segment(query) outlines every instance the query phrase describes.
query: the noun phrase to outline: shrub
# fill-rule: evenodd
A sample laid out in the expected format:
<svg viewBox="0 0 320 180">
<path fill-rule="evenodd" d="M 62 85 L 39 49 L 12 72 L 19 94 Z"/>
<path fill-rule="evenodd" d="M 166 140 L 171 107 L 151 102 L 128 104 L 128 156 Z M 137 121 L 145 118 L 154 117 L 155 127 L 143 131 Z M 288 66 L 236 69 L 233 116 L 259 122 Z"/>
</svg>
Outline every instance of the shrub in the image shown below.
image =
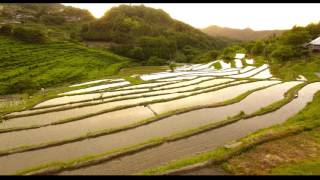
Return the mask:
<svg viewBox="0 0 320 180">
<path fill-rule="evenodd" d="M 147 62 L 147 65 L 154 66 L 159 66 L 167 64 L 167 61 L 164 59 L 160 58 L 156 56 L 153 56 L 149 58 Z"/>
<path fill-rule="evenodd" d="M 65 18 L 63 17 L 65 16 L 57 15 L 45 15 L 41 16 L 41 22 L 42 20 L 45 24 L 52 25 L 60 25 L 66 22 Z"/>
<path fill-rule="evenodd" d="M 37 87 L 37 84 L 29 77 L 20 77 L 14 80 L 9 81 L 6 85 L 6 87 L 3 93 L 6 94 L 18 93 L 23 92 L 27 92 L 28 94 L 32 94 L 36 91 Z"/>
<path fill-rule="evenodd" d="M 12 33 L 13 27 L 10 25 L 5 25 L 0 28 L 0 32 L 1 34 L 10 35 Z"/>
<path fill-rule="evenodd" d="M 174 71 L 177 65 L 173 63 L 171 63 L 170 62 L 169 67 L 171 71 L 171 72 L 175 72 Z"/>
<path fill-rule="evenodd" d="M 47 41 L 48 39 L 48 37 L 46 33 L 40 30 L 31 28 L 27 28 L 17 27 L 18 28 L 14 28 L 13 35 L 16 38 L 23 41 L 34 43 L 43 43 Z"/>
<path fill-rule="evenodd" d="M 178 51 L 175 55 L 176 56 L 172 59 L 176 62 L 186 62 L 187 60 L 187 59 L 186 55 L 182 52 Z"/>
</svg>

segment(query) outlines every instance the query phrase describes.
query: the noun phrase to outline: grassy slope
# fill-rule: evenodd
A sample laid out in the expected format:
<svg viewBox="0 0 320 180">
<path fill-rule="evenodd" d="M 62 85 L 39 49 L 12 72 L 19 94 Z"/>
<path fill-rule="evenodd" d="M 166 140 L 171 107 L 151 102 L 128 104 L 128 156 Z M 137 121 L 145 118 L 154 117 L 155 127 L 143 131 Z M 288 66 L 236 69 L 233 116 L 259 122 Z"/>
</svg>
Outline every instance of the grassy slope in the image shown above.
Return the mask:
<svg viewBox="0 0 320 180">
<path fill-rule="evenodd" d="M 75 43 L 60 41 L 54 41 L 44 44 L 37 44 L 27 43 L 4 36 L 0 35 L 0 98 L 5 98 L 0 103 L 0 115 L 11 112 L 27 109 L 42 101 L 57 96 L 55 95 L 75 88 L 68 88 L 67 85 L 88 80 L 94 80 L 117 74 L 120 68 L 125 66 L 129 61 L 128 59 L 108 52 L 87 48 Z M 25 84 L 25 78 L 34 83 L 28 87 L 32 89 L 32 96 L 29 97 L 30 91 L 27 89 L 21 91 L 16 94 L 10 93 L 10 89 L 15 88 L 15 84 L 20 81 Z M 43 87 L 47 90 L 44 95 L 39 91 Z M 10 94 L 10 97 L 1 97 L 1 94 Z"/>
<path fill-rule="evenodd" d="M 240 174 L 309 174 L 320 174 L 320 166 L 319 162 L 320 156 L 320 139 L 319 135 L 320 129 L 316 129 L 314 130 L 305 132 L 263 144 L 256 147 L 252 150 L 228 161 L 227 165 L 233 173 Z"/>
<path fill-rule="evenodd" d="M 320 165 L 319 161 L 320 155 L 319 151 L 320 147 L 319 129 L 315 129 L 309 132 L 301 132 L 300 134 L 290 137 L 285 137 L 279 140 L 272 141 L 255 147 L 255 148 L 240 156 L 232 158 L 226 165 L 227 168 L 234 173 L 240 174 L 256 174 L 260 172 L 262 173 L 283 174 L 319 174 Z M 286 128 L 297 129 L 307 127 L 304 129 L 319 127 L 320 111 L 319 113 L 320 99 L 320 93 L 317 93 L 313 102 L 309 104 L 306 108 L 297 115 L 289 119 L 285 124 L 273 127 L 268 129 L 271 132 L 280 132 Z M 268 131 L 265 130 L 251 135 L 251 138 L 257 138 Z M 272 156 L 262 158 L 261 157 L 269 153 Z M 255 155 L 259 155 L 260 157 L 251 158 Z M 264 168 L 261 168 L 262 164 Z M 305 167 L 311 167 L 309 169 Z"/>
<path fill-rule="evenodd" d="M 46 44 L 35 44 L 25 43 L 8 38 L 9 37 L 0 36 L 0 71 L 2 72 L 0 75 L 0 93 L 4 92 L 5 86 L 19 78 L 30 77 L 35 83 L 36 81 L 38 87 L 51 87 L 67 83 L 73 83 L 86 80 L 96 79 L 117 73 L 119 69 L 125 63 L 129 61 L 125 58 L 121 57 L 108 52 L 89 49 L 77 44 L 65 42 L 53 42 Z"/>
<path fill-rule="evenodd" d="M 293 80 L 299 76 L 297 75 L 302 75 L 306 77 L 309 80 L 319 80 L 320 78 L 315 75 L 315 72 L 320 72 L 320 54 L 319 54 L 314 53 L 311 57 L 304 59 L 292 61 L 285 62 L 281 64 L 276 63 L 272 63 L 270 67 L 271 72 L 277 77 L 287 80 Z"/>
</svg>

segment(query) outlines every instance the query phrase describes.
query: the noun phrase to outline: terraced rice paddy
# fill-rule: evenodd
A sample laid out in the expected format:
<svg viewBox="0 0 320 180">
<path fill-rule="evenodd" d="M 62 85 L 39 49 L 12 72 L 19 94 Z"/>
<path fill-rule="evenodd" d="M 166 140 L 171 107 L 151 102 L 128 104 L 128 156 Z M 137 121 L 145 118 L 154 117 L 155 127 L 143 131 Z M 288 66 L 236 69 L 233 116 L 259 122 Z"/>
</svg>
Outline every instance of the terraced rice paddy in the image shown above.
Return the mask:
<svg viewBox="0 0 320 180">
<path fill-rule="evenodd" d="M 30 109 L 5 115 L 4 120 L 0 125 L 0 174 L 33 173 L 42 172 L 46 174 L 133 174 L 141 172 L 146 169 L 159 166 L 178 159 L 214 149 L 220 147 L 229 142 L 243 137 L 257 130 L 281 123 L 297 113 L 311 101 L 314 94 L 320 90 L 320 82 L 314 82 L 306 85 L 303 81 L 289 81 L 273 80 L 267 64 L 258 67 L 242 64 L 243 60 L 235 59 L 235 67 L 231 67 L 231 63 L 227 63 L 220 60 L 205 64 L 187 65 L 178 68 L 173 72 L 146 74 L 140 76 L 146 83 L 132 86 L 129 82 L 121 79 L 113 81 L 105 79 L 77 84 L 72 86 L 86 86 L 85 88 L 64 93 L 55 98 L 42 102 Z M 264 108 L 285 100 L 287 92 L 301 85 L 305 85 L 298 92 L 298 97 L 280 105 L 274 110 L 265 112 Z M 239 114 L 248 116 L 248 118 L 235 120 L 231 122 L 232 118 L 238 118 Z M 212 68 L 214 63 L 221 63 L 221 69 Z M 253 64 L 252 60 L 245 60 L 247 64 Z"/>
</svg>

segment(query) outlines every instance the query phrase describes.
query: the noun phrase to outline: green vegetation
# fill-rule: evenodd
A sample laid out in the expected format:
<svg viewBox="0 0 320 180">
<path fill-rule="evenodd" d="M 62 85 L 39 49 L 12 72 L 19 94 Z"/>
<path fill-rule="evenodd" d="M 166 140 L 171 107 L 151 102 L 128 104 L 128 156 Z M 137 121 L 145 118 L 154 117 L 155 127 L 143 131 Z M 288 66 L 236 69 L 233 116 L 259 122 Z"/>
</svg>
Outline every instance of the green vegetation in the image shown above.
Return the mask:
<svg viewBox="0 0 320 180">
<path fill-rule="evenodd" d="M 129 76 L 128 77 L 124 77 L 125 80 L 130 82 L 130 84 L 135 85 L 146 83 L 147 82 L 143 80 L 138 76 L 133 76 L 135 77 Z"/>
<path fill-rule="evenodd" d="M 173 72 L 174 72 L 174 71 L 177 66 L 175 63 L 170 63 L 169 66 L 170 71 Z"/>
<path fill-rule="evenodd" d="M 242 47 L 239 45 L 232 45 L 224 49 L 223 50 L 220 54 L 219 57 L 220 58 L 224 60 L 229 62 L 230 61 L 234 59 L 237 52 L 238 53 L 246 53 L 246 50 Z"/>
<path fill-rule="evenodd" d="M 305 42 L 306 43 L 320 36 L 320 23 L 316 24 L 310 24 L 306 27 L 302 27 L 294 26 L 292 29 L 285 32 L 281 35 L 276 37 L 274 36 L 264 40 L 261 40 L 245 44 L 245 49 L 253 55 L 261 55 L 267 58 L 271 58 L 272 61 L 279 62 L 292 61 L 301 59 L 309 56 L 310 54 L 309 50 L 303 46 Z"/>
<path fill-rule="evenodd" d="M 127 76 L 138 75 L 149 74 L 154 73 L 161 72 L 165 71 L 169 69 L 167 66 L 136 66 L 132 67 L 127 67 L 123 68 L 119 71 L 117 75 L 122 76 Z"/>
<path fill-rule="evenodd" d="M 2 33 L 4 35 L 11 36 L 19 40 L 26 41 L 24 42 L 39 43 L 44 43 L 49 40 L 48 39 L 47 34 L 43 31 L 33 28 L 15 27 L 8 25 L 6 25 L 0 28 L 0 33 Z"/>
<path fill-rule="evenodd" d="M 217 70 L 222 69 L 222 66 L 220 62 L 216 62 L 212 65 L 215 69 L 219 69 Z"/>
<path fill-rule="evenodd" d="M 119 71 L 120 68 L 126 66 L 129 61 L 128 59 L 118 56 L 108 52 L 91 49 L 86 48 L 80 45 L 68 42 L 52 42 L 39 45 L 37 44 L 24 42 L 0 35 L 0 49 L 2 53 L 0 55 L 0 68 L 1 72 L 0 79 L 0 94 L 9 94 L 25 92 L 32 94 L 42 88 L 48 89 L 46 88 L 54 87 L 65 84 L 75 83 L 81 81 L 90 80 L 104 77 L 115 74 Z"/>
<path fill-rule="evenodd" d="M 320 160 L 318 159 L 314 160 L 311 160 L 302 162 L 294 163 L 295 164 L 279 167 L 278 167 L 272 170 L 270 174 L 279 175 L 319 175 L 320 173 Z"/>
<path fill-rule="evenodd" d="M 82 25 L 94 20 L 94 18 L 89 11 L 72 7 L 63 6 L 62 4 L 48 3 L 49 4 L 43 3 L 0 3 L 4 7 L 0 15 L 0 20 L 6 22 L 10 25 L 22 28 L 31 28 L 47 34 L 51 39 L 56 40 L 65 40 L 76 41 L 81 40 L 79 35 Z"/>
<path fill-rule="evenodd" d="M 213 38 L 188 25 L 173 19 L 164 11 L 142 6 L 135 6 L 121 5 L 118 7 L 111 8 L 103 17 L 84 26 L 81 32 L 83 39 L 90 41 L 102 41 L 111 42 L 110 50 L 115 53 L 135 59 L 142 64 L 155 65 L 165 64 L 169 61 L 184 62 L 193 62 L 201 54 L 213 49 L 218 50 L 234 42 L 232 40 L 224 38 Z"/>
<path fill-rule="evenodd" d="M 316 80 L 320 79 L 315 73 L 318 72 L 319 74 L 320 64 L 320 56 L 316 54 L 312 54 L 310 57 L 299 59 L 293 61 L 289 61 L 274 63 L 271 64 L 270 69 L 271 73 L 276 77 L 280 78 L 284 80 L 293 80 L 299 77 L 299 75 L 302 75 L 310 81 Z"/>
<path fill-rule="evenodd" d="M 320 58 L 317 53 L 313 53 L 304 45 L 307 43 L 316 38 L 320 36 L 320 23 L 315 24 L 310 24 L 305 27 L 301 27 L 295 26 L 291 29 L 284 32 L 277 36 L 274 35 L 264 39 L 260 39 L 255 41 L 243 42 L 239 44 L 230 46 L 224 49 L 220 54 L 220 58 L 227 60 L 232 59 L 236 53 L 242 52 L 246 53 L 249 57 L 253 57 L 255 61 L 259 60 L 259 64 L 266 63 L 270 65 L 270 70 L 273 75 L 281 79 L 288 80 L 296 80 L 300 74 L 302 75 L 311 81 L 315 80 L 319 80 L 319 78 L 315 73 L 319 73 L 320 62 Z"/>
<path fill-rule="evenodd" d="M 280 139 L 273 140 L 256 146 L 256 147 L 238 156 L 236 156 L 227 161 L 227 163 L 224 163 L 224 167 L 233 173 L 243 175 L 247 174 L 254 175 L 258 174 L 262 175 L 271 174 L 278 174 L 282 175 L 291 174 L 298 174 L 303 175 L 310 174 L 319 174 L 319 161 L 320 153 L 319 128 L 318 128 L 300 133 L 287 136 Z"/>
</svg>

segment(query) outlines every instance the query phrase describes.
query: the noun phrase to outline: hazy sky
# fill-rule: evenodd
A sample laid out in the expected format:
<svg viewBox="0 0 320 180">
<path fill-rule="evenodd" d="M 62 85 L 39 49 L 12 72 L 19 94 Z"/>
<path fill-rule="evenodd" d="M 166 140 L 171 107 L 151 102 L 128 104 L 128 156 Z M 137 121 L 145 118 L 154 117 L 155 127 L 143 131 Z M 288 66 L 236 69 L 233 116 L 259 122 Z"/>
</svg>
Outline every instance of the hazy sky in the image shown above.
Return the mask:
<svg viewBox="0 0 320 180">
<path fill-rule="evenodd" d="M 320 22 L 320 4 L 313 3 L 299 4 L 269 4 L 257 3 L 249 4 L 225 3 L 213 4 L 198 3 L 200 4 L 192 3 L 188 4 L 176 3 L 146 3 L 143 5 L 166 11 L 173 18 L 184 22 L 198 28 L 204 28 L 210 25 L 216 25 L 224 27 L 239 28 L 241 29 L 249 27 L 255 30 L 282 29 L 288 29 L 295 25 L 306 25 L 312 22 Z M 80 8 L 87 9 L 96 17 L 101 17 L 106 11 L 112 7 L 120 5 L 121 4 L 107 3 L 62 3 L 65 5 L 69 5 Z M 139 5 L 142 3 L 132 3 L 132 5 Z"/>
</svg>

